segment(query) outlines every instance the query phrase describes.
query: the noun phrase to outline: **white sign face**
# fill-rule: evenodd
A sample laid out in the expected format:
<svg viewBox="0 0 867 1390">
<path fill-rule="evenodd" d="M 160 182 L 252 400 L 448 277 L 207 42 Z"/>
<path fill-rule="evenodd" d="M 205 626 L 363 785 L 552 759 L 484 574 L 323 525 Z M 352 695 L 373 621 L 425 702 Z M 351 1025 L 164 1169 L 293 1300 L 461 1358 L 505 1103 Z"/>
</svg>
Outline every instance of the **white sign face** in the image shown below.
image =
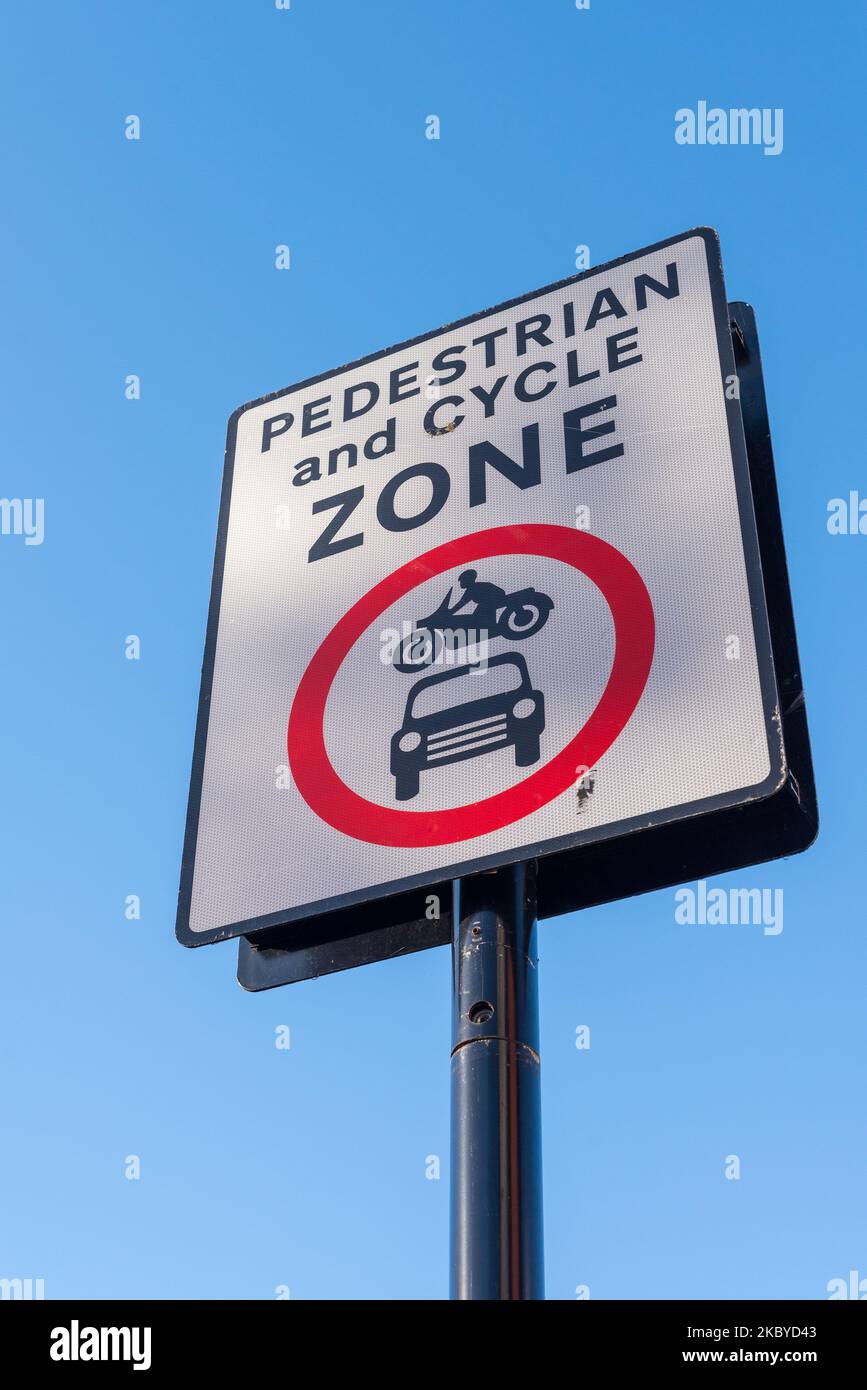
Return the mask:
<svg viewBox="0 0 867 1390">
<path fill-rule="evenodd" d="M 231 420 L 177 930 L 187 945 L 262 929 L 494 866 L 771 795 L 787 775 L 775 715 L 776 695 L 716 234 L 700 229 L 245 406 Z"/>
</svg>

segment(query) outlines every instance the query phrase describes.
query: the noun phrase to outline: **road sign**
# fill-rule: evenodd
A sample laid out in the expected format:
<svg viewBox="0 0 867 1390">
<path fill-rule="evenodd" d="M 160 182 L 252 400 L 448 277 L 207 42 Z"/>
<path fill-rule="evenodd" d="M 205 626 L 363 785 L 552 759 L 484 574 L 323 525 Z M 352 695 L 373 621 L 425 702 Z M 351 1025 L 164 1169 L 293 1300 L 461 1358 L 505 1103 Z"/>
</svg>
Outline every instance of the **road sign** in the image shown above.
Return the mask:
<svg viewBox="0 0 867 1390">
<path fill-rule="evenodd" d="M 178 937 L 190 945 L 246 934 L 260 950 L 303 949 L 314 974 L 344 963 L 328 944 L 360 938 L 354 962 L 442 941 L 451 880 L 479 869 L 538 857 L 541 916 L 618 894 L 587 887 L 585 868 L 617 848 L 622 893 L 677 880 L 691 843 L 721 837 L 729 857 L 719 868 L 804 846 L 812 831 L 795 812 L 729 322 L 716 236 L 702 228 L 244 406 L 230 427 L 178 915 Z M 753 855 L 737 827 L 756 835 L 756 807 L 765 807 L 765 841 Z M 657 879 L 641 873 L 653 837 Z"/>
<path fill-rule="evenodd" d="M 600 840 L 547 858 L 542 916 L 594 905 L 689 879 L 701 879 L 717 873 L 804 850 L 816 835 L 817 811 L 803 690 L 793 618 L 755 319 L 749 306 L 738 302 L 728 306 L 758 539 L 780 703 L 780 724 L 789 774 L 786 785 L 774 796 L 632 834 L 625 851 L 620 839 Z M 262 990 L 450 942 L 453 928 L 451 909 L 434 921 L 411 917 L 420 907 L 418 894 L 374 902 L 361 909 L 240 938 L 237 978 L 246 990 Z"/>
</svg>

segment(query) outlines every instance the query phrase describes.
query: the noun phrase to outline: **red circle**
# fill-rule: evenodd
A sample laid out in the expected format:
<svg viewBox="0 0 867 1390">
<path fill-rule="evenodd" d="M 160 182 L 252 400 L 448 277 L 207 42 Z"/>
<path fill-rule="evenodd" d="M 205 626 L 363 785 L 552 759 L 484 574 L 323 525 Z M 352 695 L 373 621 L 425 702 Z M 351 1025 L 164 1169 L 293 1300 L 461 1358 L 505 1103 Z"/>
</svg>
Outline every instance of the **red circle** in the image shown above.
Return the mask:
<svg viewBox="0 0 867 1390">
<path fill-rule="evenodd" d="M 347 612 L 318 648 L 299 683 L 290 714 L 287 739 L 289 762 L 298 790 L 314 813 L 335 829 L 360 841 L 396 847 L 418 847 L 448 844 L 490 834 L 538 810 L 576 782 L 576 767 L 594 767 L 625 727 L 640 698 L 649 674 L 654 648 L 654 613 L 646 585 L 628 559 L 612 545 L 587 532 L 556 525 L 531 524 L 493 528 L 449 541 L 412 560 L 378 583 Z M 514 786 L 473 804 L 432 812 L 388 809 L 357 794 L 339 777 L 330 760 L 325 743 L 323 725 L 327 699 L 338 670 L 354 644 L 381 613 L 419 584 L 457 565 L 507 554 L 534 554 L 564 562 L 587 576 L 601 591 L 611 611 L 615 632 L 615 651 L 611 672 L 601 699 L 580 731 L 553 759 Z"/>
</svg>

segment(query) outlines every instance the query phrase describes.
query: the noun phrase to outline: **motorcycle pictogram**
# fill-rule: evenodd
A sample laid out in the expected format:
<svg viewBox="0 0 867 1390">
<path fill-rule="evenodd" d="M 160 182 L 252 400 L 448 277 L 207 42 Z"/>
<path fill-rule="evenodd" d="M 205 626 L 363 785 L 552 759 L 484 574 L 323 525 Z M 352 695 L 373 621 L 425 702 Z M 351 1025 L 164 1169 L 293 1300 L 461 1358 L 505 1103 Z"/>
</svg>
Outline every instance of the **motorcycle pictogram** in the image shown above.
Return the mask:
<svg viewBox="0 0 867 1390">
<path fill-rule="evenodd" d="M 401 640 L 394 657 L 394 666 L 400 672 L 412 674 L 439 661 L 449 643 L 453 645 L 461 638 L 472 639 L 474 644 L 498 637 L 514 640 L 525 640 L 541 630 L 554 607 L 554 601 L 547 595 L 531 586 L 509 594 L 495 584 L 478 580 L 476 570 L 466 570 L 458 577 L 462 592 L 453 604 L 451 589 L 433 613 L 417 621 L 414 629 Z M 468 604 L 474 605 L 470 613 L 460 612 Z"/>
</svg>

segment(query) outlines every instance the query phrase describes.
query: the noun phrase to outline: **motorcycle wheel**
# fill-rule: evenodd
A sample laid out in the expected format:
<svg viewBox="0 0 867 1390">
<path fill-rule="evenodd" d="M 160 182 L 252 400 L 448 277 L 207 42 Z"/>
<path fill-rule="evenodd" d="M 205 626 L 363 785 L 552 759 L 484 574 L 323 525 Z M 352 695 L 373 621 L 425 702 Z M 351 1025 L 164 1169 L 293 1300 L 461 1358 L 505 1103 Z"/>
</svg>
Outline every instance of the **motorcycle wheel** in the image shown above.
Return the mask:
<svg viewBox="0 0 867 1390">
<path fill-rule="evenodd" d="M 528 603 L 507 609 L 502 615 L 499 626 L 507 633 L 513 637 L 522 639 L 532 636 L 544 625 L 550 609 L 539 603 Z"/>
</svg>

